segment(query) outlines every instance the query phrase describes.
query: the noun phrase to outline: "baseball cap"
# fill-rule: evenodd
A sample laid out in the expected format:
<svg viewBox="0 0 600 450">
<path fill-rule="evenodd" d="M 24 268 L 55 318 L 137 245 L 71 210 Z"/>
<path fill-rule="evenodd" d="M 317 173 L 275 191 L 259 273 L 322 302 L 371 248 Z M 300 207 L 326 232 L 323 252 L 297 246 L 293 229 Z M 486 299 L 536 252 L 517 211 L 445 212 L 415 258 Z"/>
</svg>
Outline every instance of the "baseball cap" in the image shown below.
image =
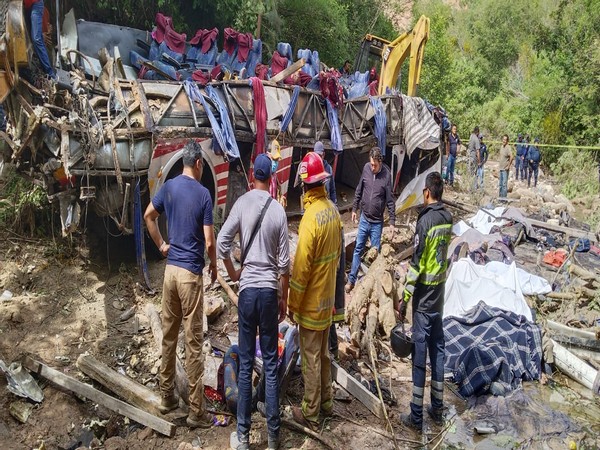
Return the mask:
<svg viewBox="0 0 600 450">
<path fill-rule="evenodd" d="M 255 160 L 253 169 L 254 173 L 254 178 L 261 181 L 266 181 L 271 175 L 271 170 L 272 164 L 271 160 L 267 154 L 263 153 L 257 156 Z"/>
<path fill-rule="evenodd" d="M 324 153 L 324 147 L 322 142 L 320 141 L 316 141 L 314 147 L 314 152 L 322 156 Z"/>
</svg>

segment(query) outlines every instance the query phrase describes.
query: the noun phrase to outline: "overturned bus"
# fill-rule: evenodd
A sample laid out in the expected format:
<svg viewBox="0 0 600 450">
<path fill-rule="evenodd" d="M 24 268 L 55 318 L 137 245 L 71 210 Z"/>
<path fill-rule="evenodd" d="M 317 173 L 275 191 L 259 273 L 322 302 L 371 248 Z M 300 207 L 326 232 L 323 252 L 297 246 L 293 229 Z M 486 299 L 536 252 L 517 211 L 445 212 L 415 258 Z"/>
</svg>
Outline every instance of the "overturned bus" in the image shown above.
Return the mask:
<svg viewBox="0 0 600 450">
<path fill-rule="evenodd" d="M 82 205 L 86 205 L 101 217 L 110 217 L 121 232 L 143 236 L 141 215 L 146 204 L 164 182 L 182 172 L 182 148 L 187 140 L 194 139 L 202 145 L 205 167 L 202 181 L 213 197 L 215 223 L 223 221 L 234 201 L 251 186 L 251 167 L 255 155 L 268 150 L 276 139 L 281 156 L 276 174 L 279 199 L 286 203 L 289 214 L 299 210 L 299 193 L 293 182 L 300 159 L 320 139 L 333 166 L 335 179 L 342 193 L 339 207 L 351 206 L 353 191 L 372 146 L 381 146 L 392 172 L 398 210 L 418 204 L 424 177 L 430 170 L 440 170 L 441 122 L 435 119 L 435 111 L 420 98 L 403 95 L 391 88 L 386 95 L 368 95 L 368 88 L 360 90 L 361 72 L 350 80 L 342 80 L 333 71 L 313 70 L 309 85 L 293 85 L 294 75 L 315 66 L 302 58 L 295 61 L 290 56 L 279 72 L 270 67 L 264 80 L 257 76 L 257 70 L 229 70 L 224 62 L 219 76 L 198 82 L 195 76 L 174 76 L 147 57 L 158 44 L 154 33 L 75 19 L 72 11 L 65 16 L 58 33 L 57 80 L 26 75 L 32 64 L 31 48 L 20 1 L 9 1 L 0 48 L 0 95 L 8 121 L 6 132 L 0 130 L 0 137 L 6 142 L 3 159 L 14 163 L 19 172 L 28 174 L 47 191 L 49 201 L 59 203 L 64 234 L 76 230 Z M 333 101 L 318 81 L 325 77 L 345 94 Z M 150 79 L 140 79 L 140 66 L 154 74 Z M 214 67 L 194 66 L 194 70 L 214 72 Z"/>
</svg>

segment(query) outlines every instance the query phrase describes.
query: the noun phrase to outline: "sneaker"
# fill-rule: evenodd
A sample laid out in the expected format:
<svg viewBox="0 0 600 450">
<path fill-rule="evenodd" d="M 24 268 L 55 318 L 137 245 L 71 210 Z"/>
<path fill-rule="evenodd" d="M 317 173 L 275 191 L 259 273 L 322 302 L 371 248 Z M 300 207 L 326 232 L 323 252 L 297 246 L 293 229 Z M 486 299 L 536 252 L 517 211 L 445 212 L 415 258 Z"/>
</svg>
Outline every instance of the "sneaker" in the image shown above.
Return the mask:
<svg viewBox="0 0 600 450">
<path fill-rule="evenodd" d="M 213 423 L 213 416 L 205 412 L 200 415 L 190 412 L 186 420 L 186 423 L 189 428 L 208 428 L 212 427 Z"/>
<path fill-rule="evenodd" d="M 413 414 L 410 413 L 406 414 L 402 414 L 400 415 L 400 419 L 403 425 L 414 430 L 418 432 L 422 432 L 422 423 L 415 423 L 413 420 L 412 415 Z"/>
<path fill-rule="evenodd" d="M 292 416 L 294 421 L 299 424 L 313 431 L 319 431 L 319 426 L 318 422 L 310 421 L 305 418 L 301 408 L 294 406 L 292 409 Z"/>
<path fill-rule="evenodd" d="M 353 289 L 355 285 L 351 282 L 348 282 L 345 286 L 345 291 L 346 293 L 350 293 Z"/>
<path fill-rule="evenodd" d="M 427 412 L 430 417 L 434 422 L 437 425 L 441 426 L 444 424 L 443 411 L 441 410 L 435 409 L 434 410 L 432 406 L 427 407 Z"/>
<path fill-rule="evenodd" d="M 280 443 L 280 439 L 279 435 L 273 435 L 269 434 L 268 437 L 268 443 L 267 450 L 278 450 Z"/>
<path fill-rule="evenodd" d="M 237 431 L 233 431 L 230 436 L 230 449 L 233 450 L 249 450 L 250 446 L 249 445 L 249 438 L 248 440 L 240 441 L 238 435 Z"/>
<path fill-rule="evenodd" d="M 179 402 L 177 398 L 173 393 L 169 393 L 171 394 L 164 395 L 161 400 L 161 404 L 158 406 L 158 410 L 163 414 L 166 414 L 171 411 L 179 407 Z"/>
</svg>

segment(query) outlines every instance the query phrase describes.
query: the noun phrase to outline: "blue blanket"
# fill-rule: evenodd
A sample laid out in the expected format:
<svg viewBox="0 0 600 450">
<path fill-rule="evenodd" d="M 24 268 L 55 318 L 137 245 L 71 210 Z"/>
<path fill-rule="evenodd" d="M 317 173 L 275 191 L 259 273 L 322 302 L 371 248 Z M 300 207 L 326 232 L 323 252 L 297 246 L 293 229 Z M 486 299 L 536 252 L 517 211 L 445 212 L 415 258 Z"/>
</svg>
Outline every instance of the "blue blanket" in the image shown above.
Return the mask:
<svg viewBox="0 0 600 450">
<path fill-rule="evenodd" d="M 542 351 L 540 327 L 530 322 L 523 316 L 488 306 L 481 302 L 462 318 L 450 317 L 444 319 L 445 353 L 445 370 L 452 373 L 462 396 L 482 395 L 489 392 L 497 394 L 510 391 L 519 386 L 522 380 L 526 381 L 539 379 L 541 373 Z"/>
</svg>

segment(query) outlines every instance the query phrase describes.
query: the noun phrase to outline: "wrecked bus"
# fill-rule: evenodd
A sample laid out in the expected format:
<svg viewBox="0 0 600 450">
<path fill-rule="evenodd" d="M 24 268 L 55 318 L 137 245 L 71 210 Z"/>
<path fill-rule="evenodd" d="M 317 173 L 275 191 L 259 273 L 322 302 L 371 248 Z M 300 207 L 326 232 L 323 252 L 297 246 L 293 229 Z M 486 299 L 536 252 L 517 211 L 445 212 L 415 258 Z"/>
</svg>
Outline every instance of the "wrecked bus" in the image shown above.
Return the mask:
<svg viewBox="0 0 600 450">
<path fill-rule="evenodd" d="M 394 192 L 398 195 L 398 210 L 419 203 L 419 186 L 427 172 L 440 167 L 441 124 L 434 120 L 435 112 L 422 99 L 406 96 L 391 88 L 386 95 L 371 95 L 363 73 L 357 72 L 351 81 L 340 80 L 331 72 L 324 72 L 313 51 L 294 61 L 289 48 L 277 57 L 288 56 L 278 72 L 266 65 L 266 79 L 259 79 L 257 67 L 240 67 L 239 60 L 217 53 L 221 68 L 217 76 L 198 82 L 196 75 L 214 72 L 215 65 L 195 64 L 192 72 L 176 69 L 179 62 L 166 66 L 177 54 L 157 43 L 157 34 L 125 27 L 77 20 L 72 11 L 65 15 L 57 34 L 57 80 L 31 75 L 32 51 L 20 1 L 3 2 L 7 11 L 0 41 L 0 96 L 7 118 L 7 130 L 0 133 L 5 145 L 2 157 L 46 189 L 49 201 L 59 203 L 64 234 L 75 231 L 84 205 L 101 217 L 110 217 L 121 233 L 143 235 L 141 215 L 146 204 L 164 182 L 182 172 L 182 148 L 187 139 L 195 139 L 202 145 L 205 167 L 202 181 L 213 197 L 215 223 L 223 222 L 235 199 L 250 187 L 252 161 L 257 152 L 268 150 L 276 139 L 281 156 L 276 174 L 279 196 L 291 214 L 299 210 L 299 193 L 293 182 L 299 161 L 320 139 L 334 168 L 336 182 L 349 193 L 341 198 L 341 207 L 351 205 L 353 192 L 371 147 L 379 144 L 393 173 Z M 312 82 L 304 86 L 289 84 L 302 71 Z M 321 85 L 319 76 L 340 91 L 337 98 Z M 159 47 L 159 63 L 150 56 Z M 253 39 L 251 53 L 259 40 Z M 372 55 L 374 50 L 362 45 Z M 186 53 L 192 48 L 186 43 Z"/>
</svg>

